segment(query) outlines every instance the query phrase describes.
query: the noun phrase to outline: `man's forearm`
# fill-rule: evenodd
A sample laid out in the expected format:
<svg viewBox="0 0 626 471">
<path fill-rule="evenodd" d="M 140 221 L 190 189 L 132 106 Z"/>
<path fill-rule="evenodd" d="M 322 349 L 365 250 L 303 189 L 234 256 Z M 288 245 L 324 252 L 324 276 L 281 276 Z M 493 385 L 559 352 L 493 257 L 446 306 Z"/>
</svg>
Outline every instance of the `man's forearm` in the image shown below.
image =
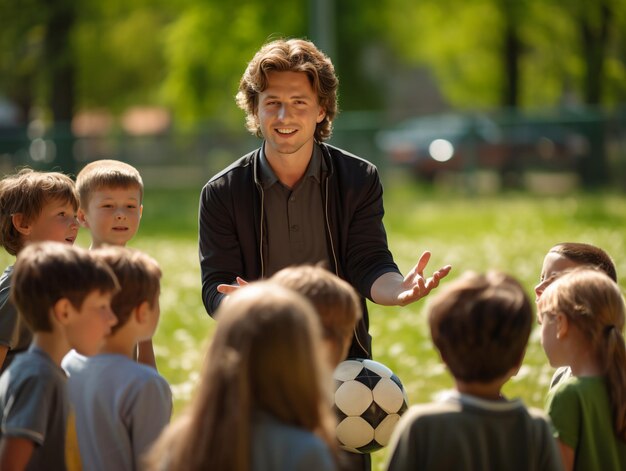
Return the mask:
<svg viewBox="0 0 626 471">
<path fill-rule="evenodd" d="M 399 273 L 395 272 L 387 272 L 376 279 L 372 285 L 370 292 L 372 300 L 378 305 L 393 306 L 398 305 L 398 296 L 402 289 L 402 284 L 404 280 L 403 276 Z"/>
</svg>

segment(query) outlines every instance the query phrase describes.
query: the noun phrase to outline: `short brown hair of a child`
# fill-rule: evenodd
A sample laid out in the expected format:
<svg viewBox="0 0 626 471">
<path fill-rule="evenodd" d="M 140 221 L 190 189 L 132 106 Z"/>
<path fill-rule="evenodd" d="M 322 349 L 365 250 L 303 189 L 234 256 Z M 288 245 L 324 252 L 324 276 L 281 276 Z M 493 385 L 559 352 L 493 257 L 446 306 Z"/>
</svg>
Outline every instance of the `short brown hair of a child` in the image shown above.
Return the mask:
<svg viewBox="0 0 626 471">
<path fill-rule="evenodd" d="M 112 333 L 114 333 L 127 322 L 132 311 L 144 302 L 148 302 L 150 307 L 154 307 L 160 292 L 160 281 L 162 273 L 158 263 L 151 257 L 141 251 L 119 246 L 108 246 L 92 251 L 95 257 L 107 263 L 115 273 L 121 288 L 113 297 L 111 304 L 111 308 L 119 321 L 112 328 Z"/>
<path fill-rule="evenodd" d="M 78 174 L 76 180 L 76 186 L 80 200 L 80 206 L 84 208 L 88 205 L 90 197 L 93 192 L 103 188 L 138 188 L 140 193 L 140 202 L 143 198 L 144 187 L 142 177 L 136 168 L 131 165 L 121 161 L 109 159 L 103 159 L 91 162 L 84 167 Z"/>
<path fill-rule="evenodd" d="M 455 378 L 465 382 L 478 382 L 485 383 L 498 379 L 517 366 L 521 364 L 531 330 L 533 318 L 532 309 L 530 300 L 519 282 L 507 274 L 495 271 L 490 271 L 485 274 L 468 272 L 453 282 L 446 285 L 431 302 L 428 317 L 432 338 L 444 361 Z"/>
<path fill-rule="evenodd" d="M 120 288 L 112 269 L 103 261 L 96 258 L 85 249 L 57 242 L 42 242 L 27 245 L 19 254 L 15 263 L 11 288 L 11 296 L 20 314 L 34 332 L 52 332 L 52 326 L 49 312 L 60 299 L 67 298 L 75 309 L 79 310 L 87 296 L 93 291 L 108 292 L 115 292 Z"/>
<path fill-rule="evenodd" d="M 362 315 L 359 297 L 353 287 L 348 283 L 321 266 L 305 265 L 284 268 L 273 275 L 270 279 L 274 282 L 291 289 L 304 296 L 314 307 L 320 319 L 324 338 L 335 343 L 339 347 L 336 353 L 342 358 L 334 358 L 335 363 L 339 363 L 343 358 L 353 334 L 355 325 Z"/>
<path fill-rule="evenodd" d="M 586 243 L 564 242 L 556 245 L 551 248 L 548 253 L 555 253 L 580 265 L 590 266 L 595 267 L 606 273 L 613 281 L 618 282 L 615 264 L 609 255 L 602 249 L 596 246 Z"/>
<path fill-rule="evenodd" d="M 38 217 L 45 205 L 50 202 L 56 200 L 69 203 L 73 206 L 74 210 L 78 210 L 78 197 L 74 183 L 70 177 L 58 172 L 41 172 L 26 168 L 21 170 L 15 174 L 7 176 L 0 181 L 0 242 L 10 255 L 15 255 L 25 246 L 22 236 L 13 223 L 13 215 L 22 213 L 23 219 L 27 222 Z"/>
</svg>

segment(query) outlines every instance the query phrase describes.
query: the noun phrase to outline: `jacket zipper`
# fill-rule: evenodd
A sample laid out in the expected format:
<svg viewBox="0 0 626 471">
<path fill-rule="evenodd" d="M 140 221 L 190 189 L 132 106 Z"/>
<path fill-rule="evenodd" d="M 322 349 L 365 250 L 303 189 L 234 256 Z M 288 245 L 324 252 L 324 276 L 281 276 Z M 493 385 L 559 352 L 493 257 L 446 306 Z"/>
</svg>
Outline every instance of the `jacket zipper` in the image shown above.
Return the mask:
<svg viewBox="0 0 626 471">
<path fill-rule="evenodd" d="M 261 266 L 261 279 L 265 278 L 265 272 L 263 252 L 264 228 L 264 189 L 257 184 L 257 188 L 258 187 L 261 194 L 261 207 L 260 228 L 260 232 L 259 251 Z"/>
<path fill-rule="evenodd" d="M 332 256 L 334 261 L 335 273 L 339 277 L 338 268 L 338 263 L 335 250 L 334 245 L 328 214 L 328 210 L 329 192 L 328 176 L 325 181 L 325 208 L 324 208 L 326 227 L 328 235 L 330 241 Z M 354 336 L 358 344 L 367 355 L 369 355 L 368 349 L 364 347 L 359 338 L 357 330 L 355 325 L 353 330 Z"/>
</svg>

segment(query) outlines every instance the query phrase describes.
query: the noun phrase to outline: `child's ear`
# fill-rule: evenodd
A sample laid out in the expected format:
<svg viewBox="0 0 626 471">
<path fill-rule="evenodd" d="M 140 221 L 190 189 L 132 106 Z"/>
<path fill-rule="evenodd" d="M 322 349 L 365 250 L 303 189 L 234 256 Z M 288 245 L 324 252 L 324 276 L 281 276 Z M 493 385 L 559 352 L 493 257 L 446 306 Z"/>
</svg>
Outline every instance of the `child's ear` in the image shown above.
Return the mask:
<svg viewBox="0 0 626 471">
<path fill-rule="evenodd" d="M 140 219 L 141 219 L 143 211 L 143 205 L 140 205 Z"/>
<path fill-rule="evenodd" d="M 32 227 L 26 219 L 22 213 L 16 213 L 11 216 L 11 220 L 14 227 L 19 233 L 26 236 L 30 234 Z"/>
<path fill-rule="evenodd" d="M 149 301 L 143 301 L 136 309 L 136 319 L 139 324 L 142 324 L 146 322 L 149 318 L 150 310 L 150 306 L 148 302 Z"/>
<path fill-rule="evenodd" d="M 559 312 L 556 316 L 556 335 L 557 339 L 561 339 L 567 335 L 569 328 L 569 321 L 566 315 Z"/>
<path fill-rule="evenodd" d="M 77 209 L 77 218 L 79 222 L 82 227 L 88 228 L 89 226 L 88 222 L 86 218 L 86 214 L 82 208 Z"/>
<path fill-rule="evenodd" d="M 66 325 L 70 317 L 71 304 L 68 298 L 61 298 L 53 305 L 52 310 L 53 317 L 61 324 Z"/>
</svg>

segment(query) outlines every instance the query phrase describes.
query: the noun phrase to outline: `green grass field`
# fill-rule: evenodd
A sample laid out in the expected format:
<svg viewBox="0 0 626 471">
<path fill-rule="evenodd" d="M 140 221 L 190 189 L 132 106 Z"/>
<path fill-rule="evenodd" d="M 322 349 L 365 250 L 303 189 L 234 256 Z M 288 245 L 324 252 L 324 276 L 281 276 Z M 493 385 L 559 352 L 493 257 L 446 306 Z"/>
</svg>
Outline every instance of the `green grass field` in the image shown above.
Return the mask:
<svg viewBox="0 0 626 471">
<path fill-rule="evenodd" d="M 626 243 L 626 198 L 622 195 L 575 195 L 564 197 L 542 197 L 514 194 L 467 198 L 460 194 L 452 195 L 425 190 L 406 183 L 387 181 L 385 188 L 386 224 L 390 246 L 402 271 L 408 271 L 426 248 L 432 251 L 431 270 L 448 263 L 454 267 L 449 280 L 468 270 L 483 271 L 493 268 L 506 271 L 519 278 L 533 299 L 532 289 L 538 278 L 544 254 L 555 243 L 565 241 L 582 241 L 602 246 L 615 258 L 618 274 L 626 273 L 625 247 Z M 197 252 L 197 213 L 198 189 L 189 190 L 147 191 L 144 204 L 144 216 L 139 233 L 132 245 L 149 253 L 161 263 L 164 272 L 161 301 L 162 317 L 154 342 L 159 370 L 171 384 L 175 398 L 175 415 L 182 409 L 193 393 L 206 346 L 216 324 L 205 312 L 200 297 L 200 280 Z M 428 301 L 424 300 L 403 308 L 391 308 L 372 305 L 370 311 L 375 359 L 384 363 L 394 370 L 404 383 L 411 403 L 432 401 L 438 391 L 452 387 L 452 383 L 431 344 L 423 311 Z M 531 337 L 525 361 L 520 373 L 506 386 L 505 394 L 520 397 L 529 405 L 541 407 L 552 371 L 545 359 L 535 330 Z M 380 470 L 386 454 L 384 449 L 374 454 L 374 468 Z M 82 229 L 78 245 L 88 246 L 88 236 Z M 0 263 L 9 264 L 12 258 L 2 253 Z"/>
</svg>

